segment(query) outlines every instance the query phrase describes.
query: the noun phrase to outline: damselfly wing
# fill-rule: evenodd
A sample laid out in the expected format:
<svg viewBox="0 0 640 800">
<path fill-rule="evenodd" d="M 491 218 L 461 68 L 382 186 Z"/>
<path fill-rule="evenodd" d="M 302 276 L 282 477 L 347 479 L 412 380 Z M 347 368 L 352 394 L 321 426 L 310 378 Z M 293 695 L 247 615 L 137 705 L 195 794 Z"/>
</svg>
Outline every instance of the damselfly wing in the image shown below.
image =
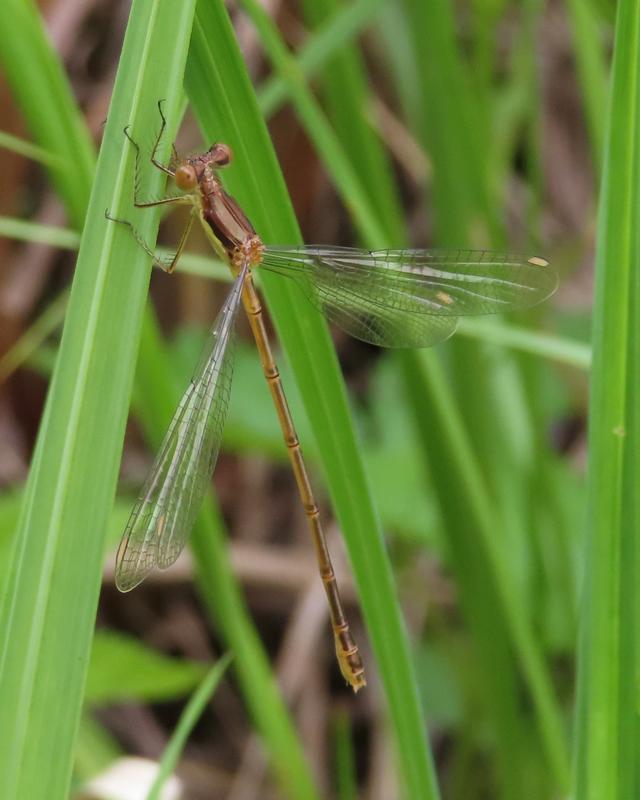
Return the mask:
<svg viewBox="0 0 640 800">
<path fill-rule="evenodd" d="M 136 207 L 189 203 L 192 207 L 192 219 L 199 218 L 217 254 L 227 262 L 236 279 L 213 327 L 199 366 L 182 399 L 125 530 L 116 559 L 116 583 L 123 592 L 135 588 L 155 566 L 166 568 L 176 560 L 187 540 L 215 466 L 227 412 L 233 367 L 232 350 L 233 328 L 240 301 L 244 305 L 276 408 L 307 519 L 328 601 L 338 662 L 344 677 L 355 691 L 366 684 L 362 661 L 347 622 L 315 500 L 282 384 L 266 333 L 260 301 L 252 281 L 252 269 L 264 269 L 296 282 L 309 301 L 348 333 L 367 342 L 388 348 L 427 347 L 451 337 L 461 316 L 516 311 L 534 306 L 549 297 L 557 286 L 556 273 L 543 258 L 485 251 L 391 250 L 377 251 L 331 246 L 265 246 L 237 202 L 224 190 L 217 172 L 231 161 L 230 147 L 217 143 L 204 153 L 164 166 L 155 158 L 165 125 L 164 121 L 150 161 L 174 179 L 182 194 L 155 201 L 133 200 Z M 186 233 L 170 266 L 160 260 L 159 265 L 171 272 L 185 243 Z M 139 168 L 139 147 L 126 133 L 136 152 L 136 173 Z"/>
</svg>

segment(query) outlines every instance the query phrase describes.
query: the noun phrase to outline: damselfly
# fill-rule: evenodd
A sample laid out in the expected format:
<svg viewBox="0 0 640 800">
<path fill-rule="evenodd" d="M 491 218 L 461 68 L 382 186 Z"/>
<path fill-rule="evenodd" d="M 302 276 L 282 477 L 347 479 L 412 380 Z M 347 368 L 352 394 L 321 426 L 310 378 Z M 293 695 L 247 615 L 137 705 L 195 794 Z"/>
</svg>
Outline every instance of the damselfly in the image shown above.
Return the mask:
<svg viewBox="0 0 640 800">
<path fill-rule="evenodd" d="M 133 200 L 137 208 L 184 203 L 192 208 L 188 224 L 171 263 L 157 262 L 169 273 L 175 268 L 194 220 L 200 221 L 216 253 L 227 263 L 236 278 L 210 333 L 202 358 L 179 405 L 124 532 L 116 560 L 116 580 L 119 590 L 130 591 L 156 566 L 167 569 L 177 558 L 187 541 L 216 463 L 228 406 L 233 366 L 233 329 L 240 302 L 244 305 L 276 408 L 310 530 L 328 600 L 338 662 L 343 676 L 355 691 L 365 685 L 363 662 L 350 632 L 297 435 L 265 328 L 261 304 L 252 280 L 252 270 L 261 268 L 295 281 L 312 304 L 351 335 L 379 346 L 400 348 L 427 347 L 447 339 L 455 331 L 458 317 L 529 308 L 550 296 L 558 285 L 555 271 L 541 258 L 484 251 L 388 250 L 376 251 L 334 246 L 265 246 L 236 201 L 224 189 L 217 172 L 232 161 L 231 149 L 225 144 L 215 144 L 203 154 L 179 160 L 175 151 L 168 167 L 156 158 L 166 123 L 159 103 L 162 124 L 150 161 L 173 179 L 181 194 L 151 201 Z M 136 152 L 136 188 L 141 150 L 125 130 Z M 128 221 L 116 220 L 129 226 L 146 251 L 153 254 Z"/>
</svg>

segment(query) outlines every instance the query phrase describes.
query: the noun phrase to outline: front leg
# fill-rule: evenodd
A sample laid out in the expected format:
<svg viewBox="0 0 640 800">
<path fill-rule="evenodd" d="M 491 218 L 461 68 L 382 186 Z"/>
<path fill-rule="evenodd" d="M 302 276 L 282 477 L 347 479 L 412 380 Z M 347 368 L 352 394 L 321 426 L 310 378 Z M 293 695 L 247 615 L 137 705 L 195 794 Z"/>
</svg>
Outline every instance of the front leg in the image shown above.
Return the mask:
<svg viewBox="0 0 640 800">
<path fill-rule="evenodd" d="M 161 199 L 145 200 L 141 200 L 139 196 L 141 180 L 140 153 L 140 147 L 136 141 L 132 138 L 129 132 L 129 125 L 124 130 L 124 134 L 127 139 L 135 150 L 134 173 L 134 205 L 139 208 L 144 208 L 179 201 L 182 196 Z M 166 126 L 166 121 L 163 115 L 162 117 L 163 122 L 152 152 L 151 163 L 167 175 L 174 177 L 174 171 L 160 163 L 156 158 L 158 146 L 164 130 Z"/>
</svg>

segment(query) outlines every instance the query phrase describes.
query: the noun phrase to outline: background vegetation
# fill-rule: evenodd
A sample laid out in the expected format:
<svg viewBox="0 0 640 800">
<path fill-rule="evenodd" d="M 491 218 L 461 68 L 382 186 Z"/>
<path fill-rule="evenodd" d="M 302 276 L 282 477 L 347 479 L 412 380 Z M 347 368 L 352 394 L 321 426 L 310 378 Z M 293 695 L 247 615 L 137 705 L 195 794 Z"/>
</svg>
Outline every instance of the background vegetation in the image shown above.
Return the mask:
<svg viewBox="0 0 640 800">
<path fill-rule="evenodd" d="M 638 484 L 638 171 L 640 3 L 621 0 L 616 11 L 605 2 L 446 3 L 316 0 L 262 6 L 250 0 L 226 8 L 217 0 L 137 0 L 127 3 L 7 0 L 2 33 L 2 212 L 0 456 L 0 795 L 7 800 L 121 795 L 137 778 L 112 773 L 110 789 L 86 788 L 95 777 L 122 765 L 125 752 L 164 762 L 155 786 L 140 782 L 139 797 L 158 796 L 164 778 L 176 769 L 188 797 L 261 798 L 630 798 L 639 793 L 635 768 Z M 176 276 L 156 276 L 148 306 L 149 258 L 103 212 L 133 218 L 143 237 L 154 240 L 161 216 L 132 210 L 133 155 L 121 133 L 127 123 L 146 152 L 155 139 L 161 97 L 169 120 L 164 155 L 176 134 L 181 151 L 223 139 L 237 156 L 225 179 L 267 242 L 514 249 L 547 257 L 561 273 L 561 289 L 552 301 L 517 319 L 465 320 L 456 338 L 432 351 L 383 353 L 334 333 L 284 279 L 260 281 L 280 344 L 282 369 L 367 665 L 369 687 L 354 698 L 336 674 L 325 608 L 276 422 L 245 325 L 241 325 L 231 408 L 221 459 L 186 558 L 124 597 L 113 589 L 113 553 L 133 499 L 198 355 L 203 332 L 224 297 L 226 273 L 195 236 Z M 161 241 L 176 242 L 183 222 L 178 214 L 163 222 Z M 151 198 L 165 191 L 160 174 L 147 170 L 143 190 Z"/>
</svg>

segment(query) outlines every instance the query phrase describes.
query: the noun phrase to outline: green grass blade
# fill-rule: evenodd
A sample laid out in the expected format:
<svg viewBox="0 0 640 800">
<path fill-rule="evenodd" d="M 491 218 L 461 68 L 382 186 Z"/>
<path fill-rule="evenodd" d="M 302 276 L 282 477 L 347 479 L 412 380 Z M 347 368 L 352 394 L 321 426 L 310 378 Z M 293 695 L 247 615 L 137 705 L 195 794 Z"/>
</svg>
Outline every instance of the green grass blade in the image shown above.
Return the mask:
<svg viewBox="0 0 640 800">
<path fill-rule="evenodd" d="M 192 11 L 191 3 L 181 3 L 178 13 L 173 3 L 138 0 L 133 6 L 83 234 L 64 332 L 28 481 L 11 577 L 0 617 L 0 671 L 3 676 L 0 701 L 0 795 L 7 799 L 66 798 L 100 582 L 106 522 L 113 501 L 137 340 L 148 275 L 136 244 L 104 218 L 105 207 L 118 212 L 132 164 L 131 152 L 122 146 L 122 129 L 127 122 L 150 124 L 160 86 L 167 101 L 168 118 L 175 119 Z M 46 143 L 56 155 L 79 160 L 73 198 L 67 198 L 74 220 L 83 216 L 86 200 L 83 156 L 72 136 L 54 136 Z M 35 58 L 27 88 L 36 98 L 46 95 L 52 74 L 60 74 L 44 38 L 37 44 L 41 58 Z M 74 129 L 75 109 L 65 122 L 52 117 L 53 134 Z M 58 96 L 67 88 L 56 84 L 56 99 L 64 110 L 69 102 Z M 151 215 L 144 235 L 151 235 L 158 215 Z"/>
<path fill-rule="evenodd" d="M 70 221 L 75 228 L 80 229 L 83 223 L 88 195 L 93 175 L 94 161 L 93 148 L 88 131 L 82 122 L 78 107 L 70 93 L 62 65 L 48 43 L 37 7 L 31 0 L 7 0 L 3 7 L 5 20 L 11 20 L 11 28 L 0 39 L 0 58 L 9 84 L 15 96 L 20 98 L 20 107 L 29 127 L 34 142 L 49 153 L 56 160 L 48 169 L 51 181 L 63 199 Z M 84 191 L 77 191 L 80 183 Z"/>
<path fill-rule="evenodd" d="M 445 534 L 456 554 L 453 564 L 477 650 L 482 651 L 485 701 L 500 741 L 496 751 L 505 797 L 521 798 L 530 787 L 526 780 L 527 738 L 530 727 L 521 710 L 520 681 L 525 680 L 537 718 L 538 738 L 557 786 L 567 787 L 569 772 L 561 709 L 556 701 L 541 645 L 526 614 L 525 585 L 510 577 L 518 563 L 509 564 L 514 540 L 528 549 L 529 522 L 537 431 L 532 427 L 532 414 L 517 365 L 495 348 L 482 349 L 458 336 L 449 346 L 456 393 L 431 371 L 428 382 L 420 374 L 422 358 L 406 356 L 405 374 L 427 461 L 431 465 L 442 513 Z M 497 188 L 490 183 L 484 153 L 488 150 L 491 132 L 489 109 L 478 107 L 479 97 L 471 91 L 472 74 L 457 38 L 453 4 L 404 1 L 422 93 L 417 103 L 421 112 L 418 131 L 433 164 L 433 185 L 437 242 L 446 245 L 503 245 Z M 495 559 L 483 542 L 490 530 L 504 545 L 503 559 Z M 430 432 L 448 430 L 453 426 L 457 435 L 449 446 Z M 471 484 L 464 470 L 467 462 L 483 468 Z M 477 514 L 479 503 L 492 510 L 490 527 Z M 499 647 L 493 627 L 511 640 L 511 648 Z M 461 490 L 454 501 L 444 475 Z M 468 553 L 479 553 L 479 563 L 469 563 Z M 440 400 L 422 396 L 426 390 L 437 392 Z M 485 576 L 486 585 L 478 580 L 478 572 Z"/>
<path fill-rule="evenodd" d="M 370 200 L 340 141 L 305 82 L 304 76 L 296 61 L 288 52 L 273 21 L 255 0 L 243 0 L 243 5 L 252 19 L 270 60 L 282 79 L 286 81 L 295 109 L 316 147 L 332 165 L 332 175 L 339 193 L 348 203 L 348 208 L 361 237 L 370 242 L 379 242 L 381 247 L 384 238 L 381 234 L 383 224 L 378 210 Z"/>
<path fill-rule="evenodd" d="M 585 113 L 595 167 L 599 171 L 603 159 L 606 118 L 602 111 L 607 107 L 608 97 L 608 67 L 601 43 L 601 24 L 592 3 L 579 0 L 569 0 L 567 8 L 572 29 L 578 73 L 584 103 Z"/>
<path fill-rule="evenodd" d="M 503 346 L 585 371 L 590 370 L 591 360 L 591 350 L 588 344 L 546 333 L 493 321 L 482 321 L 473 319 L 461 319 L 456 334 L 484 342 Z"/>
<path fill-rule="evenodd" d="M 61 165 L 61 160 L 53 155 L 47 150 L 18 137 L 12 135 L 0 130 L 0 147 L 23 156 L 52 168 L 59 168 Z"/>
<path fill-rule="evenodd" d="M 22 241 L 45 244 L 65 249 L 78 249 L 80 238 L 77 232 L 57 226 L 34 222 L 10 217 L 0 216 L 0 236 L 11 238 Z M 76 183 L 76 191 L 81 191 L 83 187 Z M 87 184 L 87 201 L 89 186 Z"/>
<path fill-rule="evenodd" d="M 368 118 L 373 106 L 373 99 L 367 84 L 365 62 L 356 44 L 344 48 L 328 64 L 321 77 L 321 83 L 329 117 L 335 130 L 335 135 L 360 182 L 362 190 L 380 221 L 381 228 L 377 236 L 373 239 L 361 229 L 362 243 L 365 247 L 375 248 L 384 242 L 385 246 L 406 246 L 406 232 L 397 188 L 393 180 L 391 167 L 381 143 Z M 313 127 L 314 121 L 298 98 L 294 103 L 309 138 L 314 141 L 328 174 L 341 193 L 347 208 L 351 205 L 348 189 L 341 182 L 339 172 L 340 168 L 325 140 L 316 134 Z M 335 0 L 324 2 L 305 0 L 303 6 L 306 18 L 312 26 L 321 25 L 328 15 L 340 6 Z M 277 42 L 268 26 L 260 24 L 263 40 L 275 67 L 282 75 L 289 58 L 282 56 L 283 45 Z M 415 752 L 404 750 L 404 758 L 416 760 L 421 757 L 420 749 L 424 746 L 422 741 L 406 742 L 396 737 L 396 746 L 399 752 L 410 746 Z M 435 775 L 432 755 L 429 750 L 426 754 L 430 767 Z M 346 764 L 340 763 L 342 777 L 346 778 L 348 769 Z M 412 675 L 415 686 L 411 687 L 417 699 L 417 676 Z M 340 789 L 347 793 L 350 788 L 346 785 Z"/>
<path fill-rule="evenodd" d="M 346 714 L 338 713 L 335 718 L 333 727 L 336 765 L 336 795 L 338 800 L 354 800 L 358 797 L 356 770 L 356 761 L 352 738 L 352 732 L 349 720 Z"/>
<path fill-rule="evenodd" d="M 26 362 L 29 358 L 46 339 L 49 335 L 61 325 L 66 311 L 69 295 L 68 291 L 63 291 L 52 301 L 42 313 L 29 327 L 24 333 L 0 358 L 0 383 L 4 382 L 13 372 Z"/>
<path fill-rule="evenodd" d="M 98 629 L 94 637 L 85 691 L 85 701 L 90 707 L 103 706 L 119 702 L 165 702 L 185 695 L 194 690 L 207 672 L 203 663 L 175 657 L 170 657 L 147 646 L 135 639 L 110 629 Z"/>
<path fill-rule="evenodd" d="M 640 4 L 631 0 L 618 3 L 612 75 L 610 112 L 599 209 L 590 401 L 587 535 L 584 544 L 585 561 L 579 654 L 578 711 L 577 715 L 575 797 L 579 800 L 620 800 L 640 795 L 637 753 L 640 718 L 638 713 L 639 625 L 638 555 L 640 544 L 640 369 L 640 239 L 639 235 L 640 205 Z"/>
<path fill-rule="evenodd" d="M 20 220 L 12 217 L 0 217 L 0 235 L 22 241 L 39 243 L 70 250 L 78 250 L 80 238 L 76 232 L 57 226 Z M 229 281 L 231 277 L 227 266 L 220 261 L 214 256 L 209 257 L 191 253 L 186 253 L 180 257 L 179 268 L 189 274 Z M 163 259 L 173 255 L 174 250 L 158 247 L 157 252 Z M 157 124 L 157 118 L 151 125 Z"/>
<path fill-rule="evenodd" d="M 162 789 L 166 780 L 174 771 L 189 736 L 221 680 L 231 660 L 231 655 L 226 655 L 216 662 L 190 699 L 182 714 L 162 757 L 158 773 L 147 796 L 147 800 L 158 800 L 161 796 Z"/>
<path fill-rule="evenodd" d="M 418 111 L 420 118 L 420 136 L 433 160 L 434 221 L 435 237 L 442 245 L 455 247 L 467 242 L 480 247 L 499 244 L 503 233 L 488 187 L 486 161 L 483 157 L 489 138 L 489 122 L 486 109 L 481 109 L 479 100 L 473 92 L 470 77 L 462 62 L 456 42 L 453 4 L 446 3 L 430 4 L 417 0 L 404 0 L 410 43 L 418 70 L 420 93 Z"/>
<path fill-rule="evenodd" d="M 441 369 L 433 353 L 408 353 L 401 358 L 408 388 L 413 397 L 417 428 L 426 446 L 425 453 L 432 462 L 431 472 L 449 535 L 450 545 L 461 581 L 461 601 L 479 638 L 476 650 L 483 662 L 487 681 L 494 684 L 492 692 L 496 716 L 512 717 L 514 711 L 508 707 L 508 683 L 516 681 L 506 644 L 511 641 L 534 704 L 542 743 L 557 782 L 563 786 L 568 784 L 568 767 L 563 729 L 558 714 L 548 676 L 532 635 L 520 592 L 508 570 L 508 564 L 496 533 L 495 510 L 459 415 L 451 413 L 449 392 Z"/>
<path fill-rule="evenodd" d="M 299 68 L 307 79 L 312 78 L 332 56 L 363 32 L 366 27 L 372 23 L 384 4 L 384 0 L 356 0 L 355 2 L 342 6 L 317 30 L 313 34 L 298 53 L 297 60 Z M 289 85 L 286 79 L 277 75 L 273 75 L 266 79 L 258 91 L 258 100 L 261 111 L 265 118 L 272 116 L 290 97 Z"/>
<path fill-rule="evenodd" d="M 323 74 L 324 92 L 331 120 L 344 151 L 357 174 L 362 186 L 382 225 L 387 247 L 406 246 L 406 232 L 397 189 L 392 177 L 392 170 L 379 138 L 372 128 L 369 117 L 373 108 L 373 99 L 368 91 L 364 61 L 356 46 L 345 46 L 327 65 Z M 306 17 L 312 25 L 317 26 L 323 23 L 331 12 L 336 13 L 340 6 L 336 0 L 321 2 L 314 0 L 305 0 L 303 7 Z M 338 173 L 339 168 L 325 148 L 325 160 L 334 181 L 340 186 Z M 309 136 L 313 137 L 313 120 L 301 112 Z M 375 247 L 378 237 L 374 240 L 368 238 L 362 243 L 369 247 Z M 282 60 L 273 57 L 275 66 Z"/>
<path fill-rule="evenodd" d="M 349 417 L 343 384 L 326 328 L 313 310 L 301 305 L 295 288 L 264 276 L 265 293 L 316 436 L 333 504 L 345 535 L 367 623 L 399 745 L 401 773 L 410 797 L 437 797 L 427 753 L 423 723 L 392 577 Z M 280 172 L 278 168 L 224 9 L 220 3 L 199 3 L 186 76 L 187 88 L 197 116 L 208 139 L 223 138 L 230 143 L 238 159 L 229 169 L 229 185 L 267 242 L 294 243 L 300 238 Z"/>
</svg>

